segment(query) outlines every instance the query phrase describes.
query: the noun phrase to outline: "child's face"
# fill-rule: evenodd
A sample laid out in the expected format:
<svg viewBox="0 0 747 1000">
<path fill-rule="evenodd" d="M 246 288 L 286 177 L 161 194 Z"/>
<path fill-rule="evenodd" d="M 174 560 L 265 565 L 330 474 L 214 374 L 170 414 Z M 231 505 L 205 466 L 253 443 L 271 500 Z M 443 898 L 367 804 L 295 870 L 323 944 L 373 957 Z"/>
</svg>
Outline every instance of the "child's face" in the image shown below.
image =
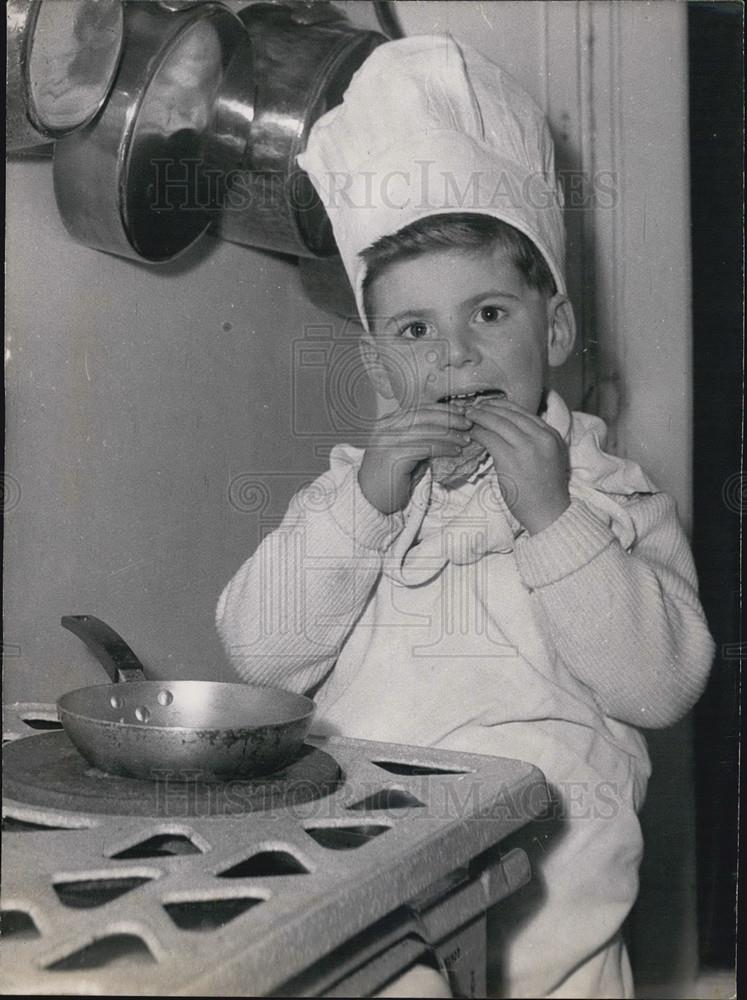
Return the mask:
<svg viewBox="0 0 747 1000">
<path fill-rule="evenodd" d="M 372 337 L 368 337 L 364 347 L 377 390 L 408 408 L 436 402 L 446 402 L 451 396 L 488 392 L 504 396 L 535 414 L 540 408 L 548 367 L 562 364 L 572 349 L 574 330 L 570 303 L 561 295 L 551 297 L 527 286 L 521 273 L 501 248 L 470 256 L 461 251 L 437 251 L 390 265 L 372 284 L 370 292 Z"/>
</svg>

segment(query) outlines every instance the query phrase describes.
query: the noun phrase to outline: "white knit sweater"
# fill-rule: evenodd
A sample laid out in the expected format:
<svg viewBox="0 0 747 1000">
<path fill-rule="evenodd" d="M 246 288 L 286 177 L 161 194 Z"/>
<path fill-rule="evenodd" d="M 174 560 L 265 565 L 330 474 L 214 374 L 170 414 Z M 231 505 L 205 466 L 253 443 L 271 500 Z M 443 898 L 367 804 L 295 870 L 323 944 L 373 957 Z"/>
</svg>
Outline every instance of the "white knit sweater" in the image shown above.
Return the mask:
<svg viewBox="0 0 747 1000">
<path fill-rule="evenodd" d="M 668 727 L 691 709 L 704 687 L 714 649 L 698 597 L 692 557 L 671 499 L 654 488 L 636 464 L 603 453 L 605 426 L 598 418 L 576 412 L 571 416 L 558 396 L 552 393 L 549 420 L 569 440 L 572 505 L 552 525 L 533 537 L 524 533 L 503 504 L 494 471 L 482 482 L 446 492 L 425 475 L 404 514 L 383 515 L 367 503 L 357 484 L 357 471 L 363 452 L 343 446 L 332 451 L 330 471 L 295 497 L 280 528 L 267 537 L 224 589 L 217 610 L 217 628 L 236 671 L 246 681 L 306 691 L 318 684 L 334 666 L 386 575 L 399 587 L 430 587 L 451 563 L 472 563 L 509 558 L 533 609 L 533 616 L 580 687 L 589 691 L 603 716 L 644 728 Z M 466 547 L 466 554 L 444 553 L 444 536 L 452 550 Z"/>
<path fill-rule="evenodd" d="M 367 503 L 357 483 L 362 452 L 345 446 L 332 451 L 330 471 L 294 497 L 282 525 L 265 539 L 222 592 L 216 623 L 232 663 L 244 680 L 316 693 L 315 731 L 524 759 L 541 768 L 562 810 L 564 832 L 547 843 L 533 863 L 544 901 L 501 949 L 507 996 L 633 996 L 619 931 L 637 895 L 642 839 L 636 812 L 642 803 L 650 767 L 640 727 L 667 726 L 688 712 L 704 686 L 712 657 L 712 642 L 697 595 L 693 562 L 671 499 L 655 490 L 638 466 L 603 452 L 605 426 L 596 417 L 569 413 L 558 396 L 551 396 L 546 418 L 568 442 L 571 470 L 569 508 L 547 529 L 530 538 L 508 511 L 493 467 L 456 489 L 446 490 L 424 475 L 405 512 L 385 517 Z"/>
</svg>

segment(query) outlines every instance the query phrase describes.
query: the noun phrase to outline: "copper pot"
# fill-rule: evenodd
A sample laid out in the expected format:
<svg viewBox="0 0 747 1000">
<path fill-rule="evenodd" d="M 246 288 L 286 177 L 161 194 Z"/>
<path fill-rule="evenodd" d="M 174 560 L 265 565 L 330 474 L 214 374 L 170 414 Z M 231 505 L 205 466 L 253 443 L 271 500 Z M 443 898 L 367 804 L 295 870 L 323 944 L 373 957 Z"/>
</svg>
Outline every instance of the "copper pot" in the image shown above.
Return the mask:
<svg viewBox="0 0 747 1000">
<path fill-rule="evenodd" d="M 177 12 L 158 3 L 135 1 L 124 4 L 124 51 L 110 97 L 102 114 L 89 126 L 56 142 L 54 158 L 54 183 L 58 207 L 69 233 L 82 244 L 127 257 L 157 262 L 173 258 L 202 236 L 218 211 L 222 196 L 219 181 L 236 152 L 233 132 L 223 147 L 224 86 L 229 66 L 242 72 L 242 91 L 251 86 L 251 53 L 243 23 L 220 3 L 194 3 Z"/>
<path fill-rule="evenodd" d="M 88 124 L 102 108 L 112 86 L 122 52 L 123 36 L 123 8 L 120 0 L 8 0 L 6 15 L 7 43 L 7 98 L 6 143 L 10 151 L 46 144 Z"/>
<path fill-rule="evenodd" d="M 326 256 L 336 253 L 336 244 L 325 211 L 307 175 L 296 165 L 296 156 L 305 149 L 310 128 L 321 115 L 341 102 L 353 74 L 376 47 L 387 40 L 382 34 L 353 27 L 341 12 L 323 0 L 312 3 L 253 4 L 238 12 L 252 40 L 256 86 L 254 93 L 254 113 L 242 169 L 234 175 L 216 231 L 224 240 L 304 257 Z"/>
</svg>

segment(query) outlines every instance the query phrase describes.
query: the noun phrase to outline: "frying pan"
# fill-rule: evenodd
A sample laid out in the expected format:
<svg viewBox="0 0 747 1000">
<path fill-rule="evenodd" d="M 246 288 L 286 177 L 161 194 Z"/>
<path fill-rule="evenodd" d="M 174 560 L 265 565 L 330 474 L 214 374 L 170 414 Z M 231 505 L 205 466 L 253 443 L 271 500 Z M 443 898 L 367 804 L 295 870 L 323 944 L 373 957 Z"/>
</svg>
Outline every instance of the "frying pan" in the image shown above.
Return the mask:
<svg viewBox="0 0 747 1000">
<path fill-rule="evenodd" d="M 250 778 L 268 774 L 286 765 L 299 753 L 311 724 L 315 706 L 309 698 L 276 688 L 222 682 L 146 680 L 142 665 L 123 638 L 101 620 L 90 615 L 63 616 L 61 624 L 82 639 L 106 670 L 114 683 L 81 688 L 65 694 L 57 701 L 58 716 L 69 738 L 87 761 L 104 772 L 133 778 L 213 781 L 231 778 Z"/>
</svg>

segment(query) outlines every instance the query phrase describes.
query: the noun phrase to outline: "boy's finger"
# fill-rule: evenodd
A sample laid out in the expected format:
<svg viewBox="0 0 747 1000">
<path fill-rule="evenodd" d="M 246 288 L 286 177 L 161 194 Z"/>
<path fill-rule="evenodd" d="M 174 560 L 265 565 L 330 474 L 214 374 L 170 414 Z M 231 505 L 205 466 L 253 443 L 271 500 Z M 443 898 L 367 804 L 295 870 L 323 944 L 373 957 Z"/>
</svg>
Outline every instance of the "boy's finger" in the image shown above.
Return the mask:
<svg viewBox="0 0 747 1000">
<path fill-rule="evenodd" d="M 472 426 L 472 421 L 465 425 L 457 426 L 430 420 L 422 419 L 411 423 L 392 425 L 377 428 L 377 437 L 389 441 L 404 438 L 410 439 L 419 437 L 423 435 L 434 436 L 448 436 L 452 435 L 458 438 L 469 434 Z"/>
<path fill-rule="evenodd" d="M 489 396 L 485 397 L 479 397 L 474 400 L 469 401 L 465 409 L 474 408 L 480 408 L 493 406 L 525 414 L 533 419 L 542 420 L 537 415 L 519 403 L 505 396 Z"/>
<path fill-rule="evenodd" d="M 464 426 L 458 427 L 445 423 L 423 418 L 408 425 L 394 425 L 381 429 L 379 436 L 394 440 L 400 437 L 412 438 L 424 435 L 431 436 L 453 436 L 458 439 L 468 440 L 469 431 L 472 426 L 471 422 Z"/>
<path fill-rule="evenodd" d="M 392 417 L 395 423 L 408 425 L 423 420 L 434 422 L 442 426 L 448 426 L 468 428 L 472 422 L 461 412 L 441 404 L 433 404 L 416 409 L 401 411 Z"/>
<path fill-rule="evenodd" d="M 537 429 L 530 425 L 522 424 L 512 417 L 504 413 L 491 412 L 486 408 L 478 415 L 476 414 L 470 434 L 476 441 L 478 431 L 482 429 L 499 436 L 514 447 L 520 447 L 525 446 L 537 437 Z"/>
<path fill-rule="evenodd" d="M 415 436 L 408 436 L 398 435 L 380 442 L 374 446 L 374 450 L 395 454 L 413 454 L 422 449 L 426 450 L 436 444 L 440 447 L 454 448 L 461 452 L 472 440 L 465 435 L 444 433 L 435 428 L 424 434 Z"/>
<path fill-rule="evenodd" d="M 420 441 L 408 448 L 404 448 L 400 450 L 400 457 L 408 459 L 424 459 L 449 455 L 459 455 L 463 450 L 461 446 L 452 442 L 439 439 L 434 439 L 430 440 Z"/>
<path fill-rule="evenodd" d="M 492 453 L 499 449 L 516 449 L 517 443 L 498 431 L 488 428 L 475 425 L 471 435 L 472 439 Z"/>
<path fill-rule="evenodd" d="M 539 430 L 549 429 L 549 425 L 540 418 L 532 414 L 524 408 L 510 401 L 503 399 L 487 399 L 471 405 L 466 412 L 473 421 L 481 423 L 481 415 L 488 413 L 497 415 L 515 423 L 515 424 L 528 430 L 532 428 Z"/>
<path fill-rule="evenodd" d="M 519 408 L 509 410 L 504 407 L 489 407 L 486 403 L 471 415 L 475 426 L 485 426 L 497 431 L 502 428 L 504 433 L 509 436 L 522 435 L 525 440 L 537 441 L 542 438 L 555 438 L 562 442 L 562 436 L 553 428 L 538 417 L 534 417 L 529 413 Z M 514 429 L 513 435 L 509 427 Z M 519 443 L 518 437 L 515 443 Z"/>
</svg>

